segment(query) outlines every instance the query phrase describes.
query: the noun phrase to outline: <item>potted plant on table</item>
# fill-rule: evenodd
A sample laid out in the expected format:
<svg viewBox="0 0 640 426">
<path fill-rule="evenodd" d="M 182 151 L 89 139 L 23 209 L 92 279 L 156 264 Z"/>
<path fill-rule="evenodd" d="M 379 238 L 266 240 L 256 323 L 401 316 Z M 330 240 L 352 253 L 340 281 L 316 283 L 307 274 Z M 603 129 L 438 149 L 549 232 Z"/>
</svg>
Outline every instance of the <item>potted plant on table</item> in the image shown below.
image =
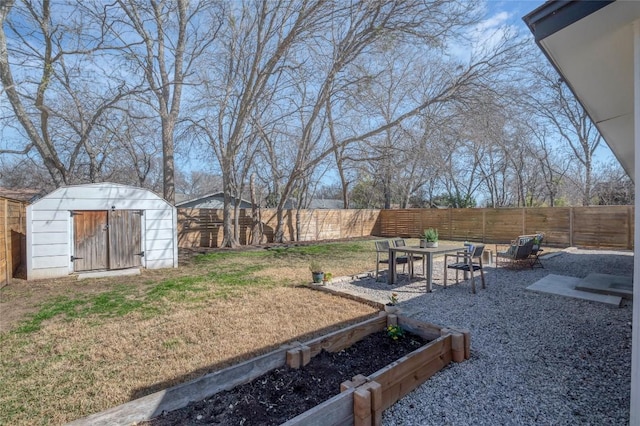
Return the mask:
<svg viewBox="0 0 640 426">
<path fill-rule="evenodd" d="M 392 293 L 389 297 L 389 301 L 386 303 L 384 307 L 386 312 L 390 314 L 397 312 L 398 308 L 396 305 L 398 301 L 397 297 L 397 293 Z"/>
<path fill-rule="evenodd" d="M 318 284 L 322 282 L 324 278 L 324 274 L 322 266 L 318 263 L 314 261 L 313 260 L 310 264 L 309 268 L 312 274 L 312 278 L 313 282 L 314 283 Z"/>
<path fill-rule="evenodd" d="M 438 233 L 437 229 L 431 228 L 429 228 L 424 230 L 423 237 L 422 236 L 421 246 L 423 246 L 423 243 L 425 248 L 438 247 Z"/>
</svg>

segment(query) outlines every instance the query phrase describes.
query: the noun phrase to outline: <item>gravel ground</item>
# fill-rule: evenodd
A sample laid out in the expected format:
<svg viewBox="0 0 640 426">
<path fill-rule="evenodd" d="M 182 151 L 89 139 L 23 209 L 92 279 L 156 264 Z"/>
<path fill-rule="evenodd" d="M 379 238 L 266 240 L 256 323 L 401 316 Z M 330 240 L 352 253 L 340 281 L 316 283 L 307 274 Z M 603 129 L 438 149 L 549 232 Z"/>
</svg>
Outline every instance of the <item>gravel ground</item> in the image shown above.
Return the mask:
<svg viewBox="0 0 640 426">
<path fill-rule="evenodd" d="M 629 252 L 582 250 L 570 249 L 542 259 L 545 269 L 485 269 L 487 289 L 482 289 L 477 281 L 477 294 L 471 294 L 469 281 L 445 288 L 441 287 L 443 268 L 442 257 L 434 261 L 434 292 L 426 295 L 424 281 L 402 282 L 390 288 L 383 279 L 379 282 L 368 276 L 351 279 L 337 279 L 327 287 L 385 303 L 391 291 L 397 293 L 402 312 L 418 319 L 442 325 L 453 325 L 471 330 L 471 359 L 459 364 L 453 363 L 386 411 L 383 418 L 383 425 L 621 425 L 629 423 L 632 302 L 623 300 L 621 308 L 559 296 L 528 291 L 526 287 L 548 274 L 584 277 L 593 272 L 629 276 L 633 275 L 633 254 Z"/>
</svg>

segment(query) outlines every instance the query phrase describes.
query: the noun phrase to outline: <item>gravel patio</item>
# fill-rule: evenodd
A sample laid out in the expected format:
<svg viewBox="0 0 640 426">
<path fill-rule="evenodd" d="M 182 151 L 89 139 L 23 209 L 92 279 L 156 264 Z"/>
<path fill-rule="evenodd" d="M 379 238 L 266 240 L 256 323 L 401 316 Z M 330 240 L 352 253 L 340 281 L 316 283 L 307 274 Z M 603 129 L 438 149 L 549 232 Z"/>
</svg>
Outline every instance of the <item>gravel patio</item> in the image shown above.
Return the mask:
<svg viewBox="0 0 640 426">
<path fill-rule="evenodd" d="M 591 273 L 631 276 L 633 272 L 633 253 L 628 251 L 613 251 L 569 249 L 543 259 L 545 269 L 497 269 L 486 267 L 487 289 L 478 288 L 477 294 L 471 294 L 470 282 L 442 288 L 443 257 L 434 260 L 434 292 L 426 295 L 424 281 L 416 280 L 410 283 L 405 279 L 393 286 L 387 286 L 384 275 L 379 282 L 366 275 L 352 279 L 335 279 L 328 288 L 384 303 L 392 291 L 398 294 L 402 313 L 421 320 L 442 325 L 452 325 L 469 329 L 472 337 L 471 359 L 459 364 L 451 364 L 386 411 L 383 418 L 384 425 L 526 425 L 530 424 L 571 425 L 577 424 L 616 425 L 628 424 L 630 399 L 632 302 L 624 299 L 620 308 L 613 308 L 603 304 L 530 291 L 524 289 L 548 274 L 584 277 Z"/>
</svg>

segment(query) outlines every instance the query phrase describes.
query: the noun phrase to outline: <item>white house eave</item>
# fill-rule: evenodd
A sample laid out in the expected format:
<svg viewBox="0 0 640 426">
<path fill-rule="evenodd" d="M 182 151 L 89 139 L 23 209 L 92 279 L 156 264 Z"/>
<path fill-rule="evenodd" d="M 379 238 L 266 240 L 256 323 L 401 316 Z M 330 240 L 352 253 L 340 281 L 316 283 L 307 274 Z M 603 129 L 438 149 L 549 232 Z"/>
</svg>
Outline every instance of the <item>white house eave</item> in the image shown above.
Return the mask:
<svg viewBox="0 0 640 426">
<path fill-rule="evenodd" d="M 633 22 L 640 17 L 640 1 L 616 1 L 539 40 L 538 43 L 585 109 L 620 163 L 630 177 L 634 180 L 634 124 L 633 113 L 634 109 L 633 86 Z"/>
</svg>

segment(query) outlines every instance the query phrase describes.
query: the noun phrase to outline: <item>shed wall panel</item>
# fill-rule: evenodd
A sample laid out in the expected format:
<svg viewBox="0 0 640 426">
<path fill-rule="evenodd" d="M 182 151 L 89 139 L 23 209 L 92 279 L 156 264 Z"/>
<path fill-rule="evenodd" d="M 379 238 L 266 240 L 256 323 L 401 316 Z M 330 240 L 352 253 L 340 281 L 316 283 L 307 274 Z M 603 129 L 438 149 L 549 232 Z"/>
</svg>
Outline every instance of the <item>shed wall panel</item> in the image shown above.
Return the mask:
<svg viewBox="0 0 640 426">
<path fill-rule="evenodd" d="M 149 262 L 149 260 L 153 261 L 162 259 L 169 260 L 173 259 L 173 247 L 168 247 L 170 248 L 158 249 L 157 248 L 145 251 L 145 257 Z"/>
<path fill-rule="evenodd" d="M 172 218 L 166 219 L 146 220 L 146 224 L 145 226 L 147 230 L 166 230 L 170 234 L 173 228 L 173 220 Z"/>
<path fill-rule="evenodd" d="M 64 255 L 45 255 L 47 256 L 36 257 L 32 257 L 33 270 L 39 269 L 54 268 L 66 268 L 65 276 L 69 273 L 68 268 L 69 268 L 70 256 Z"/>
<path fill-rule="evenodd" d="M 60 243 L 58 244 L 34 245 L 32 252 L 32 256 L 37 257 L 56 256 L 61 254 L 59 253 L 69 253 L 69 243 Z"/>
<path fill-rule="evenodd" d="M 146 249 L 145 248 L 146 251 L 153 250 L 162 250 L 169 249 L 173 250 L 173 239 L 165 238 L 167 239 L 155 239 L 147 242 Z"/>
<path fill-rule="evenodd" d="M 161 210 L 147 209 L 149 210 L 145 210 L 144 215 L 147 221 L 152 221 L 160 219 L 167 219 L 171 220 L 173 219 L 173 215 L 171 210 Z"/>
<path fill-rule="evenodd" d="M 170 229 L 152 229 L 146 228 L 146 233 L 147 245 L 149 245 L 151 241 L 158 240 L 173 239 L 172 232 Z"/>
<path fill-rule="evenodd" d="M 69 220 L 58 220 L 56 221 L 33 221 L 31 230 L 35 233 L 44 233 L 42 234 L 55 233 L 68 232 L 69 228 Z"/>
<path fill-rule="evenodd" d="M 37 210 L 54 210 L 57 208 L 61 210 L 110 210 L 115 205 L 117 210 L 141 210 L 154 209 L 158 210 L 167 208 L 167 203 L 161 200 L 116 199 L 110 200 L 94 199 L 77 199 L 73 200 L 65 199 L 58 200 L 46 199 L 42 199 L 37 202 Z"/>
<path fill-rule="evenodd" d="M 32 220 L 35 221 L 45 221 L 43 222 L 52 221 L 68 221 L 71 215 L 69 210 L 42 210 L 38 209 L 33 211 Z"/>
<path fill-rule="evenodd" d="M 42 233 L 31 233 L 33 247 L 34 246 L 39 245 L 43 245 L 69 243 L 70 239 L 68 232 L 52 232 L 46 233 L 40 232 Z"/>
<path fill-rule="evenodd" d="M 69 274 L 69 269 L 68 265 L 63 267 L 48 267 L 40 269 L 35 269 L 30 272 L 28 279 L 31 280 L 47 279 L 65 276 Z"/>
<path fill-rule="evenodd" d="M 146 261 L 146 268 L 151 269 L 155 269 L 170 268 L 174 267 L 173 259 L 162 259 L 158 260 L 148 259 Z"/>
</svg>

